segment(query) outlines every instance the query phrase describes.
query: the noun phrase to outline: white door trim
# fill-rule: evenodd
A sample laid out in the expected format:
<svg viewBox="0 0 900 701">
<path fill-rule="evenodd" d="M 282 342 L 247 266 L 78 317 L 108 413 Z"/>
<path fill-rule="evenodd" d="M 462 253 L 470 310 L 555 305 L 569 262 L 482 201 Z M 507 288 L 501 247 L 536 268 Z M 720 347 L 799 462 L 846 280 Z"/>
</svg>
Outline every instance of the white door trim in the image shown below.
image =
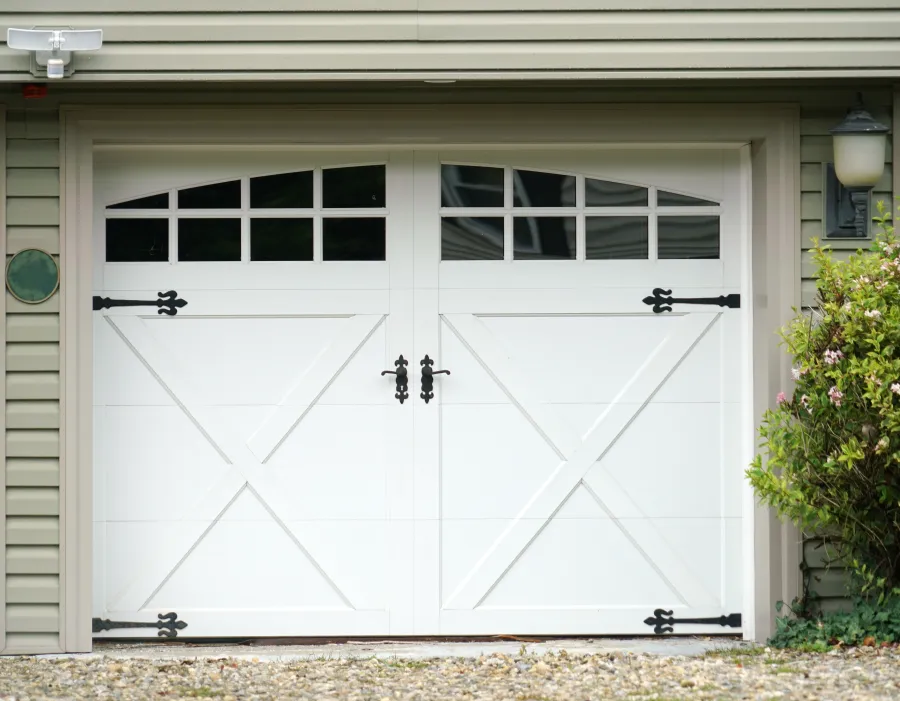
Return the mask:
<svg viewBox="0 0 900 701">
<path fill-rule="evenodd" d="M 594 147 L 633 145 L 656 148 L 673 145 L 747 144 L 742 153 L 753 169 L 743 186 L 752 190 L 752 210 L 743 217 L 752 234 L 743 294 L 753 313 L 747 315 L 753 340 L 753 400 L 746 419 L 747 455 L 752 453 L 755 421 L 789 379 L 789 359 L 777 350 L 776 329 L 788 319 L 799 300 L 799 219 L 799 112 L 790 105 L 723 105 L 513 106 L 483 106 L 349 107 L 300 109 L 292 107 L 170 109 L 71 107 L 63 108 L 61 260 L 62 430 L 61 463 L 61 563 L 63 646 L 68 652 L 91 650 L 92 505 L 91 500 L 92 315 L 90 301 L 92 282 L 92 220 L 93 150 L 105 144 L 244 144 L 249 148 L 278 148 L 290 145 L 307 148 L 388 148 L 479 147 L 533 148 L 588 144 Z M 768 510 L 757 507 L 748 484 L 745 488 L 745 543 L 747 580 L 743 630 L 748 639 L 763 639 L 772 631 L 775 600 L 794 597 L 799 587 L 799 549 L 796 537 L 778 523 Z"/>
</svg>

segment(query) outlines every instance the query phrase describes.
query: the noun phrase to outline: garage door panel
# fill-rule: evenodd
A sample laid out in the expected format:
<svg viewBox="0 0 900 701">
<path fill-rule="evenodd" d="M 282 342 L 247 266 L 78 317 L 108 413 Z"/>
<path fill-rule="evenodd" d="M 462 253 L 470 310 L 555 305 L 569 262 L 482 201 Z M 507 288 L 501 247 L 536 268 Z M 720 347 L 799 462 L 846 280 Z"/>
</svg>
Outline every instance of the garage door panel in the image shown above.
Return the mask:
<svg viewBox="0 0 900 701">
<path fill-rule="evenodd" d="M 219 609 L 225 614 L 232 609 L 330 608 L 345 609 L 349 607 L 319 566 L 289 533 L 267 513 L 252 490 L 244 489 L 231 506 L 208 530 L 147 602 L 145 608 L 175 610 L 180 607 Z M 227 518 L 228 512 L 242 501 L 257 503 L 238 506 L 244 512 L 251 508 L 262 509 L 265 519 L 249 521 L 232 521 Z M 229 582 L 227 587 L 220 586 L 222 582 Z"/>
<path fill-rule="evenodd" d="M 368 336 L 360 339 L 357 347 L 347 359 L 345 365 L 341 366 L 316 402 L 319 406 L 330 405 L 388 404 L 395 401 L 391 390 L 393 377 L 380 375 L 380 370 L 393 367 L 394 358 L 390 358 L 387 352 L 387 341 L 388 331 L 386 323 L 376 321 L 377 325 Z M 286 405 L 301 402 L 305 399 L 296 393 L 291 393 L 285 399 Z"/>
<path fill-rule="evenodd" d="M 676 516 L 719 517 L 723 515 L 722 493 L 721 406 L 714 404 L 656 404 L 643 406 L 621 405 L 616 410 L 635 416 L 634 420 L 586 474 L 585 479 L 591 485 L 597 473 L 602 472 L 614 478 L 630 496 L 642 514 L 647 517 Z"/>
<path fill-rule="evenodd" d="M 185 316 L 175 319 L 147 319 L 142 321 L 164 350 L 176 357 L 182 374 L 187 377 L 205 405 L 275 405 L 285 397 L 285 387 L 305 371 L 330 344 L 347 320 L 342 318 L 200 318 Z"/>
<path fill-rule="evenodd" d="M 311 519 L 301 521 L 289 520 L 284 523 L 298 541 L 314 553 L 321 568 L 340 584 L 342 595 L 358 610 L 388 609 L 396 588 L 403 588 L 397 583 L 408 580 L 410 567 L 409 556 L 411 549 L 408 543 L 412 536 L 413 523 L 390 523 L 384 519 Z"/>
<path fill-rule="evenodd" d="M 445 467 L 441 481 L 442 501 L 443 518 L 513 518 L 520 512 L 523 504 L 553 473 L 560 463 L 559 457 L 516 407 L 509 405 L 489 405 L 467 404 L 449 406 L 442 408 L 442 463 Z"/>
<path fill-rule="evenodd" d="M 387 314 L 390 309 L 390 292 L 382 289 L 352 290 L 282 290 L 262 289 L 241 291 L 229 290 L 200 290 L 190 287 L 176 287 L 169 285 L 161 285 L 151 288 L 123 287 L 94 291 L 97 297 L 115 299 L 124 299 L 157 302 L 160 293 L 174 289 L 178 298 L 187 303 L 177 311 L 177 317 L 308 317 L 321 316 L 348 317 L 357 314 Z M 136 316 L 148 318 L 161 318 L 153 306 L 123 306 L 103 310 L 99 315 L 112 319 L 124 316 Z"/>
<path fill-rule="evenodd" d="M 678 318 L 654 319 L 647 316 L 482 316 L 478 318 L 494 337 L 496 344 L 506 352 L 521 374 L 528 379 L 530 390 L 539 401 L 547 403 L 606 403 L 614 400 L 678 324 Z"/>
<path fill-rule="evenodd" d="M 97 319 L 93 329 L 94 343 L 93 371 L 94 377 L 94 406 L 108 406 L 117 405 L 132 406 L 136 405 L 149 406 L 175 406 L 175 401 L 145 364 L 122 339 L 114 326 L 108 318 Z"/>
<path fill-rule="evenodd" d="M 501 518 L 443 518 L 440 523 L 439 532 L 439 544 L 441 605 L 445 607 L 451 594 L 460 586 L 462 582 L 476 570 L 480 560 L 490 549 L 491 545 L 499 539 L 509 524 L 509 519 Z"/>
<path fill-rule="evenodd" d="M 617 523 L 607 518 L 585 519 L 559 519 L 553 518 L 487 595 L 478 607 L 491 608 L 547 608 L 596 607 L 614 604 L 621 606 L 647 606 L 677 604 L 679 599 L 645 554 L 632 542 Z"/>
<path fill-rule="evenodd" d="M 271 295 L 249 294 L 277 290 L 285 292 L 300 291 L 345 291 L 376 290 L 389 290 L 389 264 L 385 262 L 359 261 L 312 263 L 281 263 L 276 266 L 269 263 L 244 264 L 239 262 L 228 263 L 212 262 L 181 262 L 176 265 L 129 263 L 104 263 L 104 289 L 113 291 L 175 289 L 186 295 L 190 289 L 197 306 L 213 297 L 212 290 L 231 292 L 239 290 L 247 294 L 248 305 L 240 313 L 247 313 L 246 309 L 257 310 L 248 303 L 263 297 L 270 304 L 278 304 Z"/>
<path fill-rule="evenodd" d="M 439 378 L 436 382 L 440 383 L 442 406 L 499 403 L 509 403 L 509 397 L 491 374 L 487 371 L 477 355 L 443 322 L 440 328 L 440 352 L 439 357 L 443 367 L 451 369 L 453 381 L 448 383 Z"/>
<path fill-rule="evenodd" d="M 115 521 L 156 521 L 181 517 L 196 505 L 198 491 L 222 478 L 229 467 L 179 407 L 135 407 L 117 406 L 113 407 L 95 407 L 95 461 L 105 518 Z M 148 495 L 157 495 L 149 500 Z"/>
<path fill-rule="evenodd" d="M 186 528 L 179 521 L 111 521 L 98 525 L 104 536 L 108 563 L 116 566 L 95 567 L 95 581 L 99 583 L 99 589 L 105 594 L 101 608 L 110 612 L 139 610 L 153 593 L 155 587 L 177 564 L 177 559 L 158 570 L 158 578 L 151 586 L 135 586 L 151 574 L 157 575 L 157 569 L 149 558 L 159 553 L 175 550 L 186 554 L 201 532 L 211 524 L 211 520 L 198 521 L 194 528 Z"/>
<path fill-rule="evenodd" d="M 600 289 L 555 287 L 543 289 L 538 293 L 529 293 L 528 288 L 476 289 L 441 289 L 439 295 L 439 310 L 441 314 L 510 315 L 532 314 L 539 315 L 604 314 L 661 315 L 653 313 L 653 302 L 644 302 L 660 284 L 655 278 L 640 286 Z M 699 298 L 710 302 L 677 308 L 671 316 L 687 313 L 715 313 L 720 311 L 719 297 L 729 294 L 740 294 L 740 288 L 731 286 L 707 288 L 692 286 L 673 286 L 662 288 L 677 298 Z"/>
<path fill-rule="evenodd" d="M 441 288 L 448 290 L 477 288 L 482 289 L 506 289 L 521 290 L 558 288 L 561 280 L 581 289 L 614 290 L 639 288 L 635 281 L 652 279 L 655 285 L 665 287 L 720 288 L 725 284 L 722 260 L 667 260 L 653 261 L 647 260 L 581 261 L 575 268 L 572 261 L 534 261 L 520 260 L 511 265 L 503 261 L 445 261 L 441 263 Z"/>
<path fill-rule="evenodd" d="M 717 314 L 714 322 L 704 336 L 699 339 L 691 351 L 673 371 L 650 400 L 651 403 L 671 404 L 676 403 L 717 403 L 739 400 L 740 393 L 739 372 L 727 377 L 725 371 L 734 368 L 727 356 L 727 341 L 726 332 L 735 332 L 733 325 L 726 319 L 724 314 Z"/>
<path fill-rule="evenodd" d="M 280 513 L 287 521 L 313 518 L 330 519 L 367 519 L 384 518 L 386 514 L 387 470 L 390 461 L 389 408 L 377 406 L 313 406 L 261 470 L 273 479 L 273 486 L 282 496 L 284 504 Z"/>
</svg>

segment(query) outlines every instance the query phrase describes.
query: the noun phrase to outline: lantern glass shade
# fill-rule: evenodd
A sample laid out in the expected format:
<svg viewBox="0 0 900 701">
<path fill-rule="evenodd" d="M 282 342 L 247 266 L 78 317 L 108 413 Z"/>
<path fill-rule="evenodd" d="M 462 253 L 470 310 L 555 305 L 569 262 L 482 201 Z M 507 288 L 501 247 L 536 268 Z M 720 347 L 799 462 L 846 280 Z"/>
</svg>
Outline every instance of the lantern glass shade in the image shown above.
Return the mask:
<svg viewBox="0 0 900 701">
<path fill-rule="evenodd" d="M 834 164 L 837 177 L 844 186 L 852 188 L 856 187 L 869 188 L 874 187 L 881 178 L 884 170 L 887 138 L 885 133 L 870 132 L 866 133 L 837 133 L 833 134 Z"/>
</svg>

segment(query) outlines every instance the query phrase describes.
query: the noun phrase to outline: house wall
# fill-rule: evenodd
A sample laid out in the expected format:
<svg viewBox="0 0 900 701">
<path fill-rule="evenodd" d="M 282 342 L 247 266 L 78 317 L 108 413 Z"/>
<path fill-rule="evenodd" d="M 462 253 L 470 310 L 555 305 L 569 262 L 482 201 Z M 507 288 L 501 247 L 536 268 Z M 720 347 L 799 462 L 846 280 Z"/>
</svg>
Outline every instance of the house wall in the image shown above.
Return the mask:
<svg viewBox="0 0 900 701">
<path fill-rule="evenodd" d="M 59 488 L 59 409 L 60 405 L 59 294 L 42 304 L 27 306 L 6 293 L 6 381 L 5 540 L 6 554 L 5 609 L 6 630 L 5 649 L 9 651 L 50 651 L 60 649 Z M 6 113 L 6 257 L 26 248 L 40 248 L 59 256 L 59 164 L 58 117 L 56 111 L 12 109 Z"/>
<path fill-rule="evenodd" d="M 70 85 L 54 86 L 48 99 L 26 101 L 10 93 L 0 98 L 6 102 L 7 180 L 7 255 L 32 245 L 59 254 L 59 106 L 63 104 L 151 104 L 155 105 L 297 103 L 317 104 L 354 103 L 597 103 L 767 103 L 801 104 L 801 182 L 799 198 L 804 252 L 811 237 L 822 235 L 822 164 L 831 158 L 829 127 L 840 121 L 855 95 L 856 84 L 764 84 L 735 87 L 734 83 L 700 83 L 676 88 L 666 84 L 610 85 L 525 85 L 520 87 L 404 85 L 385 90 L 362 86 L 352 92 L 341 86 L 317 88 L 286 86 L 267 88 L 233 85 L 217 89 L 202 86 L 180 94 L 164 84 L 139 90 L 123 87 L 114 92 L 99 85 L 89 90 Z M 59 400 L 60 394 L 59 295 L 36 307 L 23 305 L 6 295 L 6 459 L 3 474 L 6 486 L 6 586 L 4 591 L 6 619 L 5 653 L 63 650 L 59 602 L 66 597 L 60 576 L 60 473 Z M 892 92 L 886 85 L 868 85 L 864 96 L 878 118 L 890 124 Z M 797 270 L 797 298 L 800 302 L 801 272 L 804 303 L 810 300 L 812 270 L 805 252 L 803 270 Z M 878 196 L 889 200 L 892 186 L 889 167 L 878 189 Z M 832 572 L 829 586 L 836 587 Z M 846 250 L 846 242 L 835 246 Z"/>
<path fill-rule="evenodd" d="M 327 79 L 364 70 L 370 80 L 408 75 L 557 71 L 573 75 L 588 73 L 605 77 L 644 76 L 677 77 L 718 75 L 731 78 L 840 75 L 884 75 L 900 66 L 900 9 L 893 0 L 792 0 L 618 0 L 476 0 L 305 0 L 302 4 L 289 0 L 152 0 L 5 0 L 0 8 L 0 28 L 46 26 L 104 29 L 105 46 L 99 53 L 78 55 L 76 80 L 161 80 L 203 73 L 203 80 L 234 80 L 256 75 L 267 81 L 294 77 Z M 0 47 L 0 80 L 27 80 L 30 60 L 27 54 Z"/>
</svg>

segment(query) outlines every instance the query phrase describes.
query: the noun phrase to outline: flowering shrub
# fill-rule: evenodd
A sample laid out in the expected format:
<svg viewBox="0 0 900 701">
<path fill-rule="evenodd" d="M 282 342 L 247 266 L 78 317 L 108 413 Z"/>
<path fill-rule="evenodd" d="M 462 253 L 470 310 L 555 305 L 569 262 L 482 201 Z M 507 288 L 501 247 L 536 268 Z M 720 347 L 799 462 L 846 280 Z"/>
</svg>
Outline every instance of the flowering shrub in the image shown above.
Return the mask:
<svg viewBox="0 0 900 701">
<path fill-rule="evenodd" d="M 852 585 L 856 593 L 881 601 L 900 592 L 900 250 L 889 215 L 879 204 L 880 233 L 870 253 L 859 251 L 847 261 L 833 260 L 829 251 L 817 243 L 813 253 L 818 269 L 818 307 L 811 313 L 798 313 L 781 335 L 793 361 L 793 386 L 778 394 L 775 407 L 765 413 L 760 430 L 764 453 L 756 457 L 747 474 L 761 500 L 805 531 L 823 535 L 853 575 Z"/>
</svg>

